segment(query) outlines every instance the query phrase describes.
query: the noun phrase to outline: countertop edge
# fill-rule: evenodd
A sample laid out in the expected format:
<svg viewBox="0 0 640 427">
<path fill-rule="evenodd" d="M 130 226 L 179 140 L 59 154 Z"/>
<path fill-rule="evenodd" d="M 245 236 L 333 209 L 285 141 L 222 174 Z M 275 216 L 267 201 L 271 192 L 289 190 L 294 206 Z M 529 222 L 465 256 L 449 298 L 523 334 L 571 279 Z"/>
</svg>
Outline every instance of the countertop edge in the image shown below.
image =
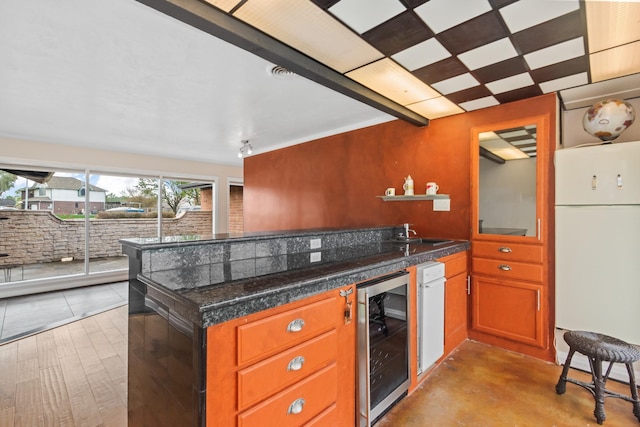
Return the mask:
<svg viewBox="0 0 640 427">
<path fill-rule="evenodd" d="M 283 285 L 271 288 L 267 291 L 209 304 L 198 304 L 184 295 L 172 291 L 144 276 L 139 274 L 137 279 L 146 285 L 148 296 L 161 303 L 180 317 L 204 328 L 316 295 L 341 287 L 365 281 L 415 265 L 465 251 L 470 248 L 470 241 L 457 241 L 452 244 L 430 250 L 413 253 L 395 259 L 369 262 L 364 258 L 347 269 L 331 272 L 329 268 L 309 269 L 311 278 L 286 282 L 286 274 L 280 274 L 283 278 Z M 411 247 L 415 245 L 401 245 Z"/>
</svg>

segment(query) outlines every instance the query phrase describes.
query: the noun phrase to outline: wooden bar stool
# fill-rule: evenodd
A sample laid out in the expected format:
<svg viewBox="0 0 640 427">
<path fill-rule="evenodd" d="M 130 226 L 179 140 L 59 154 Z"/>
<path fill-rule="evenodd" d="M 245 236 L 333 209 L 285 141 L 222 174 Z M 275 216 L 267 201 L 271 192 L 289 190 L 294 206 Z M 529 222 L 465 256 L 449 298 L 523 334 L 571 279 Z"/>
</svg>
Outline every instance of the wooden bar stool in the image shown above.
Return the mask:
<svg viewBox="0 0 640 427">
<path fill-rule="evenodd" d="M 598 424 L 602 424 L 606 418 L 604 407 L 604 401 L 605 397 L 619 398 L 631 402 L 633 406 L 633 413 L 640 422 L 640 405 L 633 367 L 633 362 L 640 360 L 640 350 L 622 340 L 598 333 L 582 331 L 570 331 L 565 333 L 563 338 L 570 348 L 564 367 L 556 387 L 556 392 L 561 395 L 566 392 L 566 382 L 570 382 L 589 390 L 594 395 L 595 403 L 594 415 Z M 625 363 L 628 373 L 631 396 L 623 395 L 606 389 L 606 383 L 614 363 Z M 591 370 L 592 382 L 586 383 L 567 376 L 571 363 L 571 359 L 576 351 L 588 357 Z M 602 362 L 609 362 L 609 366 L 604 376 L 602 371 Z"/>
</svg>

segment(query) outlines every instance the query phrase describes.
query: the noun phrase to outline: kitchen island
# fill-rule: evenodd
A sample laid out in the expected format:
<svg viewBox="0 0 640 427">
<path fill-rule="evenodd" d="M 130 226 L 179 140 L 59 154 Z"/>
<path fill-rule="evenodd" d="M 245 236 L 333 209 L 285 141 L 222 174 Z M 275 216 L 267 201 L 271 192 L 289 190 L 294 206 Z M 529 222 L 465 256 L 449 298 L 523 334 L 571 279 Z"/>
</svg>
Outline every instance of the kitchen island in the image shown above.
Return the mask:
<svg viewBox="0 0 640 427">
<path fill-rule="evenodd" d="M 157 239 L 131 239 L 122 241 L 123 250 L 130 260 L 129 371 L 129 426 L 182 426 L 255 425 L 266 416 L 278 418 L 280 400 L 286 400 L 288 391 L 318 396 L 318 401 L 294 399 L 284 420 L 298 419 L 311 413 L 316 426 L 334 420 L 355 419 L 355 323 L 350 320 L 355 315 L 354 292 L 357 283 L 467 250 L 470 245 L 465 241 L 454 241 L 442 244 L 400 243 L 391 241 L 401 229 L 395 226 L 353 230 L 307 230 L 284 233 L 261 233 L 238 236 L 186 236 Z M 272 370 L 279 359 L 288 357 L 292 350 L 314 354 L 302 368 L 294 366 L 297 378 L 292 380 L 282 379 Z M 279 323 L 292 317 L 304 326 L 293 324 L 293 336 L 279 336 Z"/>
</svg>

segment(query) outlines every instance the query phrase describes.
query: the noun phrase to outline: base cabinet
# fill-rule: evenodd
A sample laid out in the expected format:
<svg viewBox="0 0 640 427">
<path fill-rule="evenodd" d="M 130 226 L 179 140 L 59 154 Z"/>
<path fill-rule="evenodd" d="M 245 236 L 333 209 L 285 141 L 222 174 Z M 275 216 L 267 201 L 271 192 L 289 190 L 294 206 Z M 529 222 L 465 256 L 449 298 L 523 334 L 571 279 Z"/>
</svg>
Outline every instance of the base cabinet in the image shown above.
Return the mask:
<svg viewBox="0 0 640 427">
<path fill-rule="evenodd" d="M 353 290 L 347 297 L 355 310 L 355 286 L 351 285 L 310 298 L 211 327 L 207 329 L 207 361 L 206 426 L 261 427 L 268 424 L 280 427 L 334 425 L 355 425 L 355 311 L 352 318 L 345 317 L 346 299 L 339 292 Z"/>
<path fill-rule="evenodd" d="M 467 251 L 455 254 L 437 260 L 445 263 L 445 277 L 446 275 L 445 294 L 444 353 L 445 357 L 465 340 L 468 338 L 468 267 L 467 269 L 468 258 Z"/>
<path fill-rule="evenodd" d="M 542 294 L 543 290 L 542 286 L 525 282 L 510 280 L 509 281 L 490 277 L 474 276 L 472 283 L 473 292 L 472 297 L 472 326 L 474 330 L 482 332 L 525 344 L 543 348 L 544 344 L 543 318 L 541 308 Z"/>
<path fill-rule="evenodd" d="M 499 241 L 472 241 L 471 278 L 471 338 L 539 358 L 549 359 L 548 338 L 548 289 L 544 264 L 544 252 L 540 244 L 527 244 L 503 240 Z"/>
</svg>

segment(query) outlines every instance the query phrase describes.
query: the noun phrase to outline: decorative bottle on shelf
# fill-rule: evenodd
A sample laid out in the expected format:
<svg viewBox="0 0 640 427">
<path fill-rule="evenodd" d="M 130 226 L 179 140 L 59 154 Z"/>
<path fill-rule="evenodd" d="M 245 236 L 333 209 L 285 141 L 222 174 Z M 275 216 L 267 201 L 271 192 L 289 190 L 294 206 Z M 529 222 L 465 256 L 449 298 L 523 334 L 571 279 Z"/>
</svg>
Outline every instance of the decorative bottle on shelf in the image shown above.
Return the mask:
<svg viewBox="0 0 640 427">
<path fill-rule="evenodd" d="M 414 195 L 414 182 L 411 176 L 409 174 L 409 176 L 405 178 L 405 181 L 403 185 L 404 193 L 405 196 L 410 196 Z"/>
</svg>

